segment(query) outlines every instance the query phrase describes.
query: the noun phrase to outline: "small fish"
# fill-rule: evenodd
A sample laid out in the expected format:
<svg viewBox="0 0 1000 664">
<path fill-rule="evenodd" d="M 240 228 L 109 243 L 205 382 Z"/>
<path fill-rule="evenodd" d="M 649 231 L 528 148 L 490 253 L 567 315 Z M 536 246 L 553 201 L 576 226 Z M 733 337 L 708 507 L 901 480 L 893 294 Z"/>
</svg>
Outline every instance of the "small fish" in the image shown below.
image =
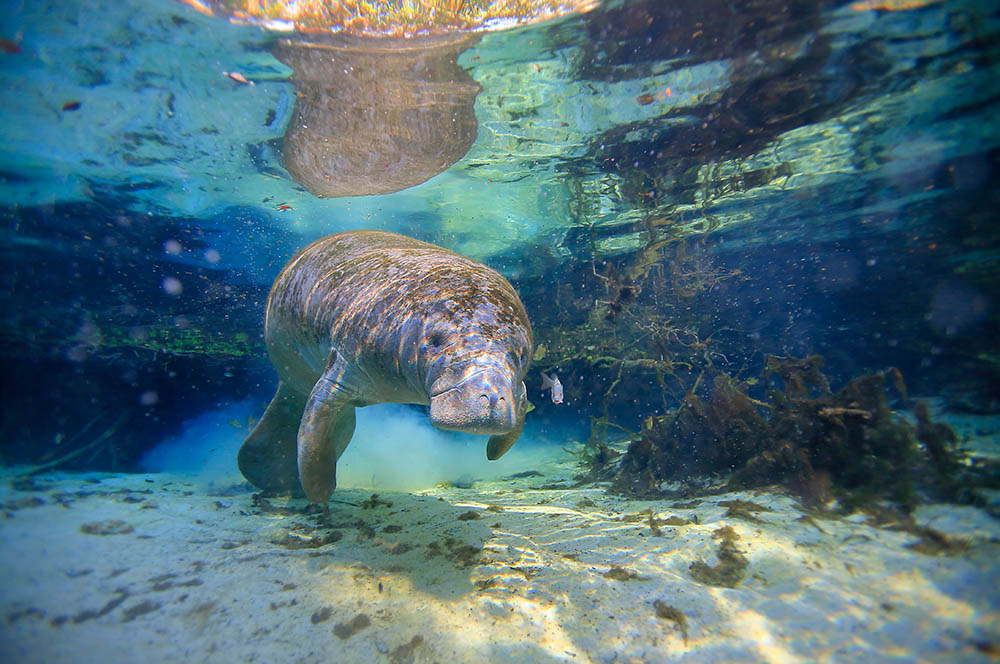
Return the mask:
<svg viewBox="0 0 1000 664">
<path fill-rule="evenodd" d="M 281 211 L 293 210 L 293 207 L 286 204 L 279 204 L 277 207 L 278 210 Z"/>
<path fill-rule="evenodd" d="M 253 86 L 254 82 L 245 78 L 246 77 L 237 72 L 229 72 L 223 71 L 222 74 L 237 82 L 244 84 Z"/>
<path fill-rule="evenodd" d="M 542 390 L 551 389 L 551 399 L 554 404 L 561 404 L 563 401 L 563 387 L 556 374 L 554 372 L 551 377 L 542 372 Z"/>
</svg>

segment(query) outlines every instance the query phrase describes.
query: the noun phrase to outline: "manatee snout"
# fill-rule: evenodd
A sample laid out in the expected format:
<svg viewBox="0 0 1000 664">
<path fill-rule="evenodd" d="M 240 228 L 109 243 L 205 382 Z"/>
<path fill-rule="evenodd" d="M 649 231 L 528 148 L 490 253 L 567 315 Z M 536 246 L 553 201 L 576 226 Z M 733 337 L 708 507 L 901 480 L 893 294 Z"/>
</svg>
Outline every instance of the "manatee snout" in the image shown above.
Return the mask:
<svg viewBox="0 0 1000 664">
<path fill-rule="evenodd" d="M 495 370 L 484 370 L 470 376 L 457 385 L 443 390 L 430 398 L 430 418 L 433 425 L 441 429 L 454 430 L 478 434 L 497 434 L 509 432 L 518 425 L 518 394 L 511 375 Z"/>
</svg>

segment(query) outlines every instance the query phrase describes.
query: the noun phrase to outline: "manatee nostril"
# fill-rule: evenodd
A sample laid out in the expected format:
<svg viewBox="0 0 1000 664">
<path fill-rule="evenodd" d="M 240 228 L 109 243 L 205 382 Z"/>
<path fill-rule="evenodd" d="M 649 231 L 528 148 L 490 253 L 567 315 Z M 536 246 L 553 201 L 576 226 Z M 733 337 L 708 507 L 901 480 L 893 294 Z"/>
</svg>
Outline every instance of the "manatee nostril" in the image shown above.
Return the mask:
<svg viewBox="0 0 1000 664">
<path fill-rule="evenodd" d="M 501 408 L 505 407 L 506 403 L 504 397 L 499 397 L 497 401 L 497 406 Z"/>
<path fill-rule="evenodd" d="M 489 408 L 490 403 L 489 402 L 489 398 L 487 394 L 482 394 L 479 398 L 480 405 L 484 408 Z"/>
</svg>

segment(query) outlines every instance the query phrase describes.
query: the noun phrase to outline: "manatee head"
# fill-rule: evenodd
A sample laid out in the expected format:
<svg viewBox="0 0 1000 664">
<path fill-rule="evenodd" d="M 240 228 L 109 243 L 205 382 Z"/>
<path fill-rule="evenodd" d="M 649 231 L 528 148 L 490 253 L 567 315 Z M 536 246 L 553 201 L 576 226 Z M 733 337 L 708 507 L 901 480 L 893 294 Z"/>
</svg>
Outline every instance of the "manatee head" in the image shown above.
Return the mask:
<svg viewBox="0 0 1000 664">
<path fill-rule="evenodd" d="M 430 405 L 430 419 L 433 425 L 441 429 L 491 435 L 508 433 L 522 425 L 527 399 L 523 378 L 530 363 L 532 343 L 530 328 L 526 325 L 493 326 L 477 324 L 482 318 L 473 317 L 462 325 L 435 325 L 425 347 L 426 387 Z"/>
<path fill-rule="evenodd" d="M 500 434 L 509 432 L 517 426 L 519 413 L 523 413 L 526 391 L 523 381 L 510 367 L 484 359 L 484 361 L 465 364 L 459 371 L 445 371 L 432 387 L 430 394 L 430 418 L 433 425 L 441 429 L 454 430 L 478 434 Z"/>
<path fill-rule="evenodd" d="M 419 373 L 430 404 L 430 421 L 438 428 L 478 434 L 500 435 L 519 431 L 523 425 L 526 402 L 526 391 L 523 380 L 531 362 L 533 341 L 528 317 L 515 291 L 501 275 L 481 264 L 452 259 L 446 269 L 436 270 L 424 301 L 418 356 Z"/>
</svg>

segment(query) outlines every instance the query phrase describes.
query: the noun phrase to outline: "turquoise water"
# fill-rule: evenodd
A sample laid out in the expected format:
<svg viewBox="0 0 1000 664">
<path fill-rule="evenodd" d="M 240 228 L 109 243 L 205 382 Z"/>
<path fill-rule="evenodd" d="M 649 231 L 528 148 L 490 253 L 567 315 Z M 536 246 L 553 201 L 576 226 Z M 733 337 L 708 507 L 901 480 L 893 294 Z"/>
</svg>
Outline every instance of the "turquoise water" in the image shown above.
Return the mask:
<svg viewBox="0 0 1000 664">
<path fill-rule="evenodd" d="M 0 175 L 4 382 L 0 461 L 13 479 L 32 472 L 187 473 L 215 492 L 227 486 L 248 502 L 251 490 L 236 473 L 236 452 L 278 384 L 264 344 L 264 305 L 274 277 L 295 252 L 327 233 L 371 228 L 409 235 L 481 261 L 504 275 L 521 296 L 534 332 L 533 366 L 524 378 L 531 406 L 515 466 L 493 467 L 481 456 L 485 438 L 431 429 L 421 407 L 391 407 L 362 415 L 343 485 L 404 492 L 497 479 L 563 450 L 581 485 L 631 499 L 663 500 L 765 486 L 841 516 L 874 503 L 908 514 L 926 504 L 963 506 L 995 525 L 998 467 L 996 414 L 1000 413 L 1000 253 L 997 179 L 1000 142 L 1000 16 L 994 2 L 614 2 L 548 23 L 445 40 L 406 40 L 387 46 L 279 34 L 201 14 L 180 2 L 4 3 L 0 25 Z M 997 648 L 996 591 L 968 605 L 977 625 L 949 655 L 901 639 L 898 658 L 991 662 Z M 790 636 L 788 652 L 759 651 L 758 660 L 809 661 L 821 653 Z M 542 390 L 542 372 L 558 374 L 566 394 L 561 404 Z M 405 456 L 409 439 L 432 462 L 384 468 Z M 839 390 L 870 373 L 881 376 L 876 393 Z M 989 535 L 973 541 L 982 578 L 996 579 L 995 563 L 981 565 Z M 609 650 L 579 647 L 594 661 L 610 660 Z M 868 654 L 888 662 L 892 648 Z M 7 620 L 12 635 L 25 623 Z"/>
</svg>

